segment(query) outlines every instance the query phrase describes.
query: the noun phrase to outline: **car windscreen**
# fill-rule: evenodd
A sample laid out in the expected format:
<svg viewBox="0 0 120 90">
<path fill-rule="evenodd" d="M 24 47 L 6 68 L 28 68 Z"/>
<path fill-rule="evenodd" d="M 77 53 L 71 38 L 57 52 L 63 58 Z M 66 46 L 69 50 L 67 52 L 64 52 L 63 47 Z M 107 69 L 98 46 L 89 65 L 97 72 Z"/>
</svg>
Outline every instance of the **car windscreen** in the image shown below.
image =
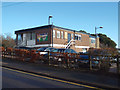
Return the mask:
<svg viewBox="0 0 120 90">
<path fill-rule="evenodd" d="M 62 53 L 66 50 L 64 49 L 55 49 L 51 52 L 58 52 Z"/>
<path fill-rule="evenodd" d="M 48 48 L 43 51 L 52 51 L 56 48 Z"/>
<path fill-rule="evenodd" d="M 48 47 L 45 47 L 37 49 L 37 51 L 43 51 Z"/>
<path fill-rule="evenodd" d="M 72 49 L 70 49 L 70 52 L 73 53 L 78 53 Z"/>
<path fill-rule="evenodd" d="M 78 53 L 72 49 L 67 49 L 66 48 L 65 53 Z"/>
</svg>

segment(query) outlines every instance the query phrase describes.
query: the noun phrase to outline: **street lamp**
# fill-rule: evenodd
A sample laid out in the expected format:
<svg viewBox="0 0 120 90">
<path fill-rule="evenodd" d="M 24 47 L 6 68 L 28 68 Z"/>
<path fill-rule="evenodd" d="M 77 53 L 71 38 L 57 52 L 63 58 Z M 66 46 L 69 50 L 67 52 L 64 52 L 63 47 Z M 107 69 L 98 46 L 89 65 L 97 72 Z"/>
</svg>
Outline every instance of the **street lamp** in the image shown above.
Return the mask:
<svg viewBox="0 0 120 90">
<path fill-rule="evenodd" d="M 48 21 L 48 25 L 50 25 L 50 18 L 52 18 L 52 16 L 49 16 Z"/>
<path fill-rule="evenodd" d="M 95 44 L 95 48 L 97 48 L 97 35 L 96 30 L 100 28 L 103 28 L 103 26 L 99 27 L 95 27 L 95 37 L 96 41 Z"/>
</svg>

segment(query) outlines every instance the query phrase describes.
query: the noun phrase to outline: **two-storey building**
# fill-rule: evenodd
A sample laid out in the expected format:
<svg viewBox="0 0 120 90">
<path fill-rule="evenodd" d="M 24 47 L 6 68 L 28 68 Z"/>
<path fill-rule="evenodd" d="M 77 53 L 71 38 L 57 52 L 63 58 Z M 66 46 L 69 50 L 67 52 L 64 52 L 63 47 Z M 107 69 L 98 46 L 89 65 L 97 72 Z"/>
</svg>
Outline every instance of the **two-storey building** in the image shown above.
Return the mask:
<svg viewBox="0 0 120 90">
<path fill-rule="evenodd" d="M 94 38 L 96 37 L 89 35 L 91 34 L 84 33 L 74 30 L 69 29 L 56 26 L 52 25 L 45 25 L 47 26 L 43 26 L 26 29 L 20 30 L 15 31 L 16 37 L 16 44 L 19 48 L 21 46 L 30 47 L 34 47 L 32 48 L 39 47 L 47 47 L 64 48 L 71 48 L 78 52 L 84 52 L 90 48 L 91 47 L 95 48 L 95 42 L 96 40 L 97 42 L 97 48 L 99 48 L 99 38 L 98 36 L 97 40 Z"/>
</svg>

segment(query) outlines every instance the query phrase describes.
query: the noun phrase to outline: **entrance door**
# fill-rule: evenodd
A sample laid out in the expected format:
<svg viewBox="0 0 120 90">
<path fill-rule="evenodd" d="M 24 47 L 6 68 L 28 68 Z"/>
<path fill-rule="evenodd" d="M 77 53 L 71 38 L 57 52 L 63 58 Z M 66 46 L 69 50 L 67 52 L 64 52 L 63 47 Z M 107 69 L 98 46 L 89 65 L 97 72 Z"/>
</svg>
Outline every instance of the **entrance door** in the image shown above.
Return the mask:
<svg viewBox="0 0 120 90">
<path fill-rule="evenodd" d="M 71 39 L 71 35 L 72 34 L 68 33 L 68 44 Z"/>
</svg>

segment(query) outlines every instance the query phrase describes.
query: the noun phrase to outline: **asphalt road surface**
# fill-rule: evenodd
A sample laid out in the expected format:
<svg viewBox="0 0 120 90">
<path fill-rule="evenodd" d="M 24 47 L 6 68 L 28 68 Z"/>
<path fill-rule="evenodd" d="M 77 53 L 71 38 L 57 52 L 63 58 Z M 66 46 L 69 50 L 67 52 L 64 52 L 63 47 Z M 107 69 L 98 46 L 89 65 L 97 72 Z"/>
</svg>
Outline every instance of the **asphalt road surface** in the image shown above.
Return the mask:
<svg viewBox="0 0 120 90">
<path fill-rule="evenodd" d="M 92 88 L 92 87 L 80 84 L 68 82 L 67 81 L 59 80 L 52 78 L 43 76 L 37 75 L 30 73 L 20 71 L 7 68 L 3 67 L 2 72 L 2 88 L 85 88 L 89 89 Z"/>
</svg>

